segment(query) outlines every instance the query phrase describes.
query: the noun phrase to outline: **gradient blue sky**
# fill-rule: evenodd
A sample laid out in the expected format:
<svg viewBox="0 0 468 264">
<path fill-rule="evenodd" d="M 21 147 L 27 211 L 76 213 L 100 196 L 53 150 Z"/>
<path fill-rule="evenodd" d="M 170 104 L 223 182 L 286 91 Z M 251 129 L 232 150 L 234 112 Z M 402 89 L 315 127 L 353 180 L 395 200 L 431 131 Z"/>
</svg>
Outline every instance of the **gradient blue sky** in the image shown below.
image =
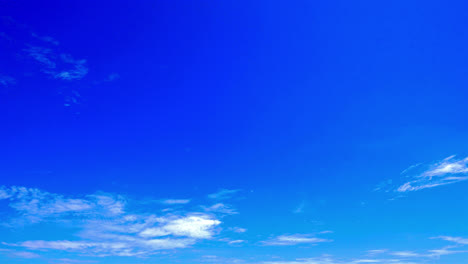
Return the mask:
<svg viewBox="0 0 468 264">
<path fill-rule="evenodd" d="M 46 1 L 0 0 L 0 176 L 0 264 L 59 264 L 92 263 L 113 264 L 165 263 L 311 264 L 419 264 L 424 263 L 468 264 L 468 110 L 468 18 L 466 1 L 86 1 Z"/>
</svg>

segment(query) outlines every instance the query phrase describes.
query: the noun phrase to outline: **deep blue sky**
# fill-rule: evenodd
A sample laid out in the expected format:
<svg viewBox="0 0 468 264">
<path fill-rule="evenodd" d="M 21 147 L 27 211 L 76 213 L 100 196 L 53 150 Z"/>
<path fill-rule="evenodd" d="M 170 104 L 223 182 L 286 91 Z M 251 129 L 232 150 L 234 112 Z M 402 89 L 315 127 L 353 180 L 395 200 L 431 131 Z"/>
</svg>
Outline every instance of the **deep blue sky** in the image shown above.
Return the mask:
<svg viewBox="0 0 468 264">
<path fill-rule="evenodd" d="M 466 2 L 462 1 L 179 1 L 0 1 L 0 143 L 0 243 L 0 263 L 51 263 L 159 263 L 336 264 L 367 263 L 395 264 L 424 263 L 463 264 L 468 256 L 467 158 L 468 130 L 466 103 L 468 96 L 468 18 Z"/>
</svg>

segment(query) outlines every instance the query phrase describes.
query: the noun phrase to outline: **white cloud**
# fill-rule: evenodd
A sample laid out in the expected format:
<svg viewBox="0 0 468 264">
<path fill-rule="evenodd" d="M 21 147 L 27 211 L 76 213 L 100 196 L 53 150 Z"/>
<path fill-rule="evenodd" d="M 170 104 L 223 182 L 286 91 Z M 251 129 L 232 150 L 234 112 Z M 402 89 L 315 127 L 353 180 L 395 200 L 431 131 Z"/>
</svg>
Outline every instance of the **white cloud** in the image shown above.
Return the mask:
<svg viewBox="0 0 468 264">
<path fill-rule="evenodd" d="M 173 218 L 162 218 L 157 221 L 162 224 L 157 227 L 148 228 L 139 233 L 140 236 L 145 237 L 157 237 L 170 235 L 177 236 L 183 236 L 193 238 L 202 239 L 207 239 L 212 237 L 214 232 L 214 228 L 221 223 L 219 220 L 214 219 L 208 215 L 200 214 L 195 214 L 195 215 Z"/>
<path fill-rule="evenodd" d="M 331 242 L 332 240 L 320 238 L 315 237 L 309 234 L 298 234 L 294 235 L 281 235 L 271 239 L 262 242 L 264 245 L 285 246 L 301 244 L 314 244 L 326 242 Z"/>
<path fill-rule="evenodd" d="M 12 196 L 7 188 L 3 187 L 2 185 L 0 188 L 0 200 L 7 199 L 11 197 Z"/>
<path fill-rule="evenodd" d="M 167 220 L 163 228 L 165 230 L 176 236 L 185 236 L 195 238 L 211 238 L 213 234 L 213 228 L 221 223 L 219 220 L 213 219 L 209 216 L 201 214 L 197 215 L 193 215 L 185 217 Z"/>
<path fill-rule="evenodd" d="M 109 215 L 115 215 L 122 214 L 126 202 L 120 197 L 107 194 L 91 195 L 81 198 L 67 198 L 61 195 L 46 192 L 38 189 L 12 186 L 12 188 L 0 187 L 0 199 L 10 199 L 9 206 L 14 209 L 29 222 L 39 222 L 48 219 L 56 219 L 61 216 L 68 215 L 82 215 L 86 214 L 88 218 L 90 214 Z"/>
<path fill-rule="evenodd" d="M 352 260 L 340 260 L 333 258 L 330 256 L 324 256 L 326 257 L 312 258 L 298 259 L 290 261 L 268 261 L 260 263 L 262 264 L 348 264 L 369 263 L 392 264 L 418 264 L 415 262 L 409 262 L 405 260 L 395 259 L 369 259 L 365 258 Z"/>
<path fill-rule="evenodd" d="M 444 159 L 442 162 L 438 163 L 435 164 L 434 167 L 424 173 L 423 172 L 423 176 L 433 177 L 434 176 L 439 176 L 447 174 L 451 174 L 464 173 L 468 172 L 468 166 L 467 168 L 468 161 L 468 157 L 460 160 L 454 160 L 455 156 L 454 155 Z"/>
<path fill-rule="evenodd" d="M 237 227 L 233 227 L 229 229 L 232 231 L 238 233 L 244 233 L 248 230 L 245 228 Z"/>
<path fill-rule="evenodd" d="M 29 224 L 33 224 L 46 221 L 58 225 L 63 222 L 74 229 L 78 229 L 79 233 L 71 234 L 79 237 L 79 239 L 71 240 L 32 240 L 6 245 L 40 251 L 51 250 L 74 252 L 85 255 L 100 256 L 145 256 L 154 254 L 159 250 L 186 248 L 202 240 L 210 239 L 219 231 L 218 227 L 221 223 L 215 215 L 194 212 L 181 215 L 171 214 L 159 216 L 146 212 L 131 213 L 127 205 L 127 199 L 121 196 L 102 193 L 88 195 L 81 197 L 68 197 L 43 191 L 38 189 L 21 187 L 0 187 L 0 201 L 6 201 L 17 213 L 15 224 L 20 219 Z"/>
<path fill-rule="evenodd" d="M 463 159 L 455 159 L 455 156 L 451 156 L 433 164 L 430 164 L 426 170 L 411 176 L 411 180 L 403 184 L 397 188 L 397 192 L 403 192 L 416 191 L 455 183 L 468 180 L 468 157 Z M 419 168 L 422 166 L 418 165 L 419 166 L 413 166 L 403 172 L 407 174 L 414 170 L 414 168 Z"/>
<path fill-rule="evenodd" d="M 51 49 L 37 46 L 31 46 L 24 51 L 31 57 L 41 64 L 43 67 L 42 71 L 56 79 L 67 80 L 79 80 L 83 78 L 88 73 L 88 69 L 86 65 L 86 60 L 83 59 L 79 60 L 74 59 L 70 54 L 63 54 L 57 55 L 55 51 Z"/>
<path fill-rule="evenodd" d="M 249 263 L 244 260 L 235 258 L 230 258 L 222 257 L 214 255 L 205 255 L 193 263 L 215 263 L 220 264 L 218 263 L 227 264 L 232 264 Z"/>
<path fill-rule="evenodd" d="M 314 258 L 305 258 L 286 261 L 280 260 L 282 261 L 267 261 L 260 263 L 263 264 L 339 264 L 344 264 L 347 262 L 342 262 L 335 259 L 334 259 L 330 256 L 325 255 L 325 256 Z"/>
<path fill-rule="evenodd" d="M 243 240 L 231 240 L 233 241 L 229 241 L 228 244 L 238 244 L 246 242 Z"/>
<path fill-rule="evenodd" d="M 395 256 L 402 257 L 419 257 L 422 255 L 420 254 L 415 252 L 409 251 L 394 251 L 396 252 L 391 252 L 390 254 Z"/>
<path fill-rule="evenodd" d="M 41 241 L 43 240 L 27 241 L 23 242 L 17 245 L 31 250 L 55 250 L 73 252 L 101 257 L 112 256 L 143 256 L 151 254 L 155 251 L 188 247 L 196 242 L 192 239 L 182 239 L 164 238 L 162 239 L 135 239 L 129 240 L 121 239 L 117 239 L 110 241 L 98 241 L 94 242 L 84 241 L 69 241 L 65 240 L 61 241 Z"/>
<path fill-rule="evenodd" d="M 189 199 L 164 199 L 166 200 L 162 200 L 161 203 L 169 205 L 173 205 L 186 204 L 190 203 L 191 200 Z"/>
<path fill-rule="evenodd" d="M 451 242 L 454 242 L 458 244 L 468 245 L 468 238 L 457 237 L 447 236 L 441 236 L 437 237 L 434 238 L 436 238 Z"/>
<path fill-rule="evenodd" d="M 52 263 L 66 264 L 75 263 L 95 263 L 98 261 L 86 260 L 81 260 L 65 258 L 62 258 L 58 259 L 51 259 Z"/>
<path fill-rule="evenodd" d="M 104 212 L 108 214 L 115 215 L 119 215 L 124 213 L 125 201 L 122 196 L 118 196 L 116 197 L 108 195 L 103 194 L 101 195 L 93 195 L 87 196 L 93 201 L 94 201 L 97 206 Z"/>
<path fill-rule="evenodd" d="M 22 258 L 29 259 L 38 258 L 41 256 L 35 253 L 24 251 L 14 251 L 10 254 L 14 257 L 17 258 Z"/>
<path fill-rule="evenodd" d="M 56 63 L 52 60 L 55 60 L 56 55 L 53 53 L 51 49 L 35 46 L 30 46 L 29 48 L 24 50 L 30 55 L 28 56 L 30 56 L 41 64 L 48 69 L 47 72 L 51 69 L 55 69 L 56 67 Z"/>
<path fill-rule="evenodd" d="M 370 255 L 373 255 L 382 254 L 388 251 L 387 249 L 377 249 L 373 250 L 369 250 L 366 252 Z"/>
<path fill-rule="evenodd" d="M 73 66 L 73 68 L 69 69 L 64 69 L 58 72 L 53 76 L 58 79 L 69 80 L 77 80 L 81 79 L 88 73 L 88 69 L 85 64 L 86 64 L 86 60 L 77 60 L 73 59 L 71 55 L 67 54 L 61 54 L 60 58 L 61 56 L 62 61 Z"/>
<path fill-rule="evenodd" d="M 229 215 L 238 214 L 238 212 L 233 208 L 229 205 L 227 205 L 222 203 L 218 203 L 208 207 L 203 207 L 203 209 L 207 212 L 211 212 L 224 214 Z"/>
<path fill-rule="evenodd" d="M 57 46 L 58 44 L 59 46 L 59 42 L 53 38 L 49 36 L 40 36 L 35 33 L 31 33 L 31 34 L 33 37 L 45 42 L 50 43 Z"/>
<path fill-rule="evenodd" d="M 218 192 L 208 195 L 208 198 L 218 200 L 223 200 L 231 198 L 234 194 L 238 193 L 241 190 L 235 189 L 231 189 L 233 190 L 227 189 L 220 189 Z"/>
<path fill-rule="evenodd" d="M 429 254 L 427 254 L 431 257 L 440 258 L 441 256 L 448 255 L 464 253 L 468 253 L 468 250 L 452 250 L 450 249 L 455 247 L 453 246 L 449 246 L 439 249 L 432 250 L 428 250 Z"/>
</svg>

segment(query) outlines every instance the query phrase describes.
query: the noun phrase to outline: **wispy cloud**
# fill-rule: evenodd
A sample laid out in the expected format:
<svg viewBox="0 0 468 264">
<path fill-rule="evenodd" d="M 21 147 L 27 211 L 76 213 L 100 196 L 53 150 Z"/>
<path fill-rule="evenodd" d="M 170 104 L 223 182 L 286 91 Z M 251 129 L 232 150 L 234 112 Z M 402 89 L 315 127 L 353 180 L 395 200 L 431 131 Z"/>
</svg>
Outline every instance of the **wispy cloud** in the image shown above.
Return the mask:
<svg viewBox="0 0 468 264">
<path fill-rule="evenodd" d="M 391 252 L 390 254 L 395 256 L 402 257 L 421 257 L 422 255 L 418 253 L 411 251 L 394 251 L 396 252 Z"/>
<path fill-rule="evenodd" d="M 281 235 L 268 240 L 262 242 L 262 244 L 266 245 L 279 246 L 287 246 L 301 244 L 314 244 L 326 242 L 330 242 L 333 240 L 327 239 L 319 238 L 309 234 L 297 234 L 293 235 Z"/>
<path fill-rule="evenodd" d="M 116 80 L 120 78 L 120 75 L 116 73 L 111 73 L 105 80 L 106 82 L 110 82 Z"/>
<path fill-rule="evenodd" d="M 218 203 L 208 207 L 204 206 L 202 208 L 207 212 L 212 212 L 224 214 L 229 215 L 238 214 L 237 210 L 232 207 L 232 206 L 226 204 L 220 203 Z"/>
<path fill-rule="evenodd" d="M 368 249 L 367 254 L 372 255 L 382 254 L 387 252 L 389 250 L 385 249 L 376 249 L 374 250 L 369 250 Z"/>
<path fill-rule="evenodd" d="M 26 224 L 36 224 L 42 222 L 48 222 L 54 224 L 66 223 L 68 227 L 79 230 L 78 233 L 67 234 L 68 239 L 72 234 L 78 238 L 73 240 L 47 240 L 47 236 L 41 240 L 30 240 L 21 242 L 11 243 L 4 241 L 4 245 L 16 248 L 25 248 L 31 251 L 58 250 L 96 256 L 145 256 L 153 254 L 160 250 L 183 248 L 191 246 L 202 240 L 212 239 L 214 235 L 218 232 L 221 221 L 217 219 L 216 214 L 201 212 L 186 212 L 182 214 L 169 213 L 162 215 L 156 215 L 149 212 L 132 212 L 125 197 L 118 195 L 102 193 L 87 195 L 80 197 L 68 197 L 43 191 L 38 189 L 22 187 L 0 187 L 0 201 L 6 201 L 10 207 L 16 211 L 15 225 L 22 221 Z"/>
<path fill-rule="evenodd" d="M 8 87 L 12 85 L 16 84 L 16 80 L 12 77 L 4 75 L 0 75 L 0 85 L 6 87 Z"/>
<path fill-rule="evenodd" d="M 468 158 L 456 159 L 455 156 L 451 156 L 442 160 L 426 166 L 419 164 L 417 166 L 413 166 L 403 172 L 411 179 L 404 183 L 397 188 L 396 192 L 408 192 L 421 190 L 455 183 L 468 180 Z M 410 174 L 419 169 L 422 170 L 415 174 Z"/>
<path fill-rule="evenodd" d="M 85 263 L 95 263 L 98 261 L 88 260 L 83 260 L 73 259 L 65 258 L 62 258 L 58 259 L 50 259 L 51 263 L 64 264 L 75 264 L 80 263 L 78 264 Z"/>
<path fill-rule="evenodd" d="M 61 54 L 60 56 L 63 62 L 64 62 L 68 65 L 72 66 L 72 68 L 68 68 L 68 69 L 65 68 L 61 70 L 54 75 L 55 78 L 65 80 L 79 80 L 81 79 L 88 73 L 88 69 L 86 65 L 86 60 L 83 59 L 79 60 L 74 59 L 71 55 L 67 54 Z"/>
<path fill-rule="evenodd" d="M 67 80 L 68 81 L 75 80 L 79 80 L 83 78 L 87 75 L 88 71 L 88 67 L 86 65 L 86 60 L 82 59 L 78 60 L 73 58 L 70 54 L 63 53 L 59 54 L 54 50 L 50 48 L 46 48 L 38 46 L 30 46 L 24 50 L 27 54 L 42 65 L 42 71 L 55 79 Z"/>
<path fill-rule="evenodd" d="M 246 228 L 236 227 L 231 227 L 230 230 L 237 233 L 243 233 L 247 232 L 247 229 Z"/>
<path fill-rule="evenodd" d="M 311 258 L 306 258 L 291 260 L 276 260 L 260 262 L 263 264 L 350 264 L 365 263 L 396 264 L 406 264 L 429 263 L 434 259 L 438 259 L 445 255 L 462 254 L 467 254 L 468 250 L 456 250 L 453 248 L 458 248 L 462 246 L 448 246 L 438 249 L 425 250 L 418 252 L 409 250 L 399 251 L 393 251 L 386 249 L 367 250 L 363 256 L 353 259 L 347 259 L 337 258 L 330 255 L 323 255 L 319 257 Z M 468 243 L 464 238 L 443 236 L 439 237 L 435 237 L 432 239 L 441 239 L 465 245 L 465 243 Z"/>
<path fill-rule="evenodd" d="M 161 200 L 161 203 L 168 205 L 178 205 L 191 203 L 189 202 L 192 200 L 188 199 L 163 199 L 165 200 Z"/>
<path fill-rule="evenodd" d="M 321 257 L 311 258 L 306 258 L 291 260 L 284 260 L 266 261 L 260 263 L 262 264 L 358 264 L 367 263 L 390 264 L 415 264 L 428 263 L 428 260 L 435 258 L 438 258 L 442 255 L 448 255 L 443 252 L 439 252 L 440 254 L 427 254 L 423 255 L 412 252 L 396 252 L 397 254 L 390 254 L 383 257 L 369 256 L 363 256 L 359 258 L 351 259 L 340 259 L 329 255 L 325 255 Z M 448 254 L 460 253 L 462 252 L 449 251 L 451 252 Z M 432 250 L 435 252 L 438 250 Z"/>
<path fill-rule="evenodd" d="M 238 244 L 243 243 L 246 241 L 244 240 L 234 240 L 230 241 L 227 243 L 232 244 Z"/>
<path fill-rule="evenodd" d="M 13 186 L 9 188 L 5 187 L 0 187 L 0 200 L 9 199 L 9 206 L 14 209 L 19 213 L 23 220 L 32 223 L 38 222 L 49 219 L 55 219 L 72 214 L 78 216 L 81 214 L 86 214 L 86 216 L 100 214 L 98 215 L 112 216 L 124 213 L 125 202 L 122 197 L 105 194 L 99 194 L 91 195 L 81 198 L 67 198 L 61 195 L 46 192 L 39 189 Z"/>
<path fill-rule="evenodd" d="M 59 45 L 59 42 L 53 38 L 49 36 L 40 36 L 37 34 L 33 32 L 32 34 L 31 32 L 31 36 L 40 40 L 44 42 L 46 42 L 54 45 L 57 46 Z"/>
<path fill-rule="evenodd" d="M 301 203 L 294 208 L 293 213 L 298 214 L 302 213 L 304 212 L 305 202 L 306 201 L 302 201 Z"/>
<path fill-rule="evenodd" d="M 390 264 L 388 263 L 397 264 L 413 264 L 409 262 L 402 262 L 396 259 L 388 260 L 389 259 L 384 260 L 380 259 L 358 259 L 346 261 L 340 260 L 328 255 L 323 255 L 325 256 L 314 258 L 305 258 L 297 259 L 289 261 L 265 261 L 260 264 L 346 264 L 369 263 L 381 263 Z"/>
<path fill-rule="evenodd" d="M 232 258 L 222 257 L 214 255 L 205 255 L 203 256 L 194 263 L 215 263 L 232 264 L 236 264 L 249 263 L 244 260 L 235 258 Z"/>
<path fill-rule="evenodd" d="M 231 198 L 234 195 L 240 191 L 241 190 L 235 189 L 220 189 L 218 192 L 208 195 L 208 198 L 218 200 L 223 200 Z"/>
<path fill-rule="evenodd" d="M 36 60 L 38 62 L 44 67 L 47 68 L 42 70 L 48 73 L 49 73 L 51 69 L 55 69 L 57 65 L 54 61 L 56 56 L 56 54 L 52 52 L 52 50 L 48 48 L 41 47 L 35 46 L 30 46 L 29 48 L 25 49 L 25 52 L 27 52 L 29 56 Z"/>
<path fill-rule="evenodd" d="M 434 237 L 434 239 L 441 239 L 446 241 L 453 242 L 459 244 L 468 245 L 468 238 L 457 237 L 447 236 L 437 236 L 439 237 Z"/>
</svg>

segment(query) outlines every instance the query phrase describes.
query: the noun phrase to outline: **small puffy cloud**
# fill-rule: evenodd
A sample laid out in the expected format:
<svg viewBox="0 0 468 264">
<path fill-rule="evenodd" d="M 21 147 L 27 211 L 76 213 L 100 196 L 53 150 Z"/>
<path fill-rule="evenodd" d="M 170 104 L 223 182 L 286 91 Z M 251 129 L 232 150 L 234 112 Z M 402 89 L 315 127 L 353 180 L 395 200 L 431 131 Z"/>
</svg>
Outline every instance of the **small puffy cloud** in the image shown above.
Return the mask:
<svg viewBox="0 0 468 264">
<path fill-rule="evenodd" d="M 314 244 L 326 242 L 330 242 L 333 240 L 315 237 L 309 234 L 297 234 L 293 235 L 281 235 L 268 240 L 261 242 L 265 245 L 280 246 L 285 246 L 301 244 Z"/>
<path fill-rule="evenodd" d="M 146 237 L 156 237 L 169 235 L 190 237 L 200 239 L 205 238 L 203 239 L 211 238 L 213 234 L 215 227 L 221 223 L 219 220 L 214 219 L 207 215 L 199 214 L 175 218 L 165 218 L 157 220 L 162 224 L 160 226 L 146 229 L 141 232 L 139 236 Z"/>
</svg>

